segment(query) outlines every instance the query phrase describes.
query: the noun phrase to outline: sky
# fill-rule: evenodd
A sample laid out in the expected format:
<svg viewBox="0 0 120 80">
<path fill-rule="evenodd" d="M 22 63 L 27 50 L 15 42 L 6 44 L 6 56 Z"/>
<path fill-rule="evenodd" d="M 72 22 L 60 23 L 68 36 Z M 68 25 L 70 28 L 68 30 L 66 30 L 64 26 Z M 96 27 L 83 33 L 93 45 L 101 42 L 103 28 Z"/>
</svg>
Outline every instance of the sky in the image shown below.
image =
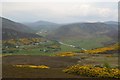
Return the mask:
<svg viewBox="0 0 120 80">
<path fill-rule="evenodd" d="M 70 1 L 64 2 L 58 2 L 52 1 L 54 2 L 2 2 L 2 16 L 6 18 L 10 19 L 17 22 L 35 22 L 40 20 L 53 22 L 58 23 L 64 23 L 81 22 L 95 22 L 112 21 L 117 21 L 118 17 L 118 3 L 116 2 L 68 2 Z"/>
</svg>

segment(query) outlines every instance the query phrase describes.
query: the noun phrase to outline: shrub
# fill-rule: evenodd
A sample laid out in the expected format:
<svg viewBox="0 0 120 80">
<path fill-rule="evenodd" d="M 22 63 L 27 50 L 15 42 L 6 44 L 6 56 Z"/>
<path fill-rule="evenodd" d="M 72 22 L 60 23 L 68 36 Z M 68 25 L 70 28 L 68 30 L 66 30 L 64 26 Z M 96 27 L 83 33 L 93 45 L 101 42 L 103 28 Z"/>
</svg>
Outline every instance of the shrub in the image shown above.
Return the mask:
<svg viewBox="0 0 120 80">
<path fill-rule="evenodd" d="M 61 52 L 63 53 L 59 53 L 55 56 L 76 56 L 78 54 L 71 52 Z"/>
<path fill-rule="evenodd" d="M 45 65 L 37 65 L 39 66 L 31 65 L 14 65 L 15 67 L 19 67 L 32 68 L 37 68 L 44 69 L 48 69 L 51 68 Z"/>
<path fill-rule="evenodd" d="M 111 51 L 120 50 L 120 46 L 119 48 L 118 44 L 113 44 L 115 45 L 107 46 L 108 47 L 99 48 L 88 50 L 81 50 L 81 53 L 85 53 L 94 54 L 101 53 L 105 53 L 109 51 Z"/>
<path fill-rule="evenodd" d="M 67 68 L 63 70 L 65 72 L 70 74 L 74 74 L 79 75 L 91 77 L 103 77 L 116 78 L 120 78 L 120 70 L 116 68 L 110 68 L 102 67 L 104 68 L 98 67 L 97 67 L 90 65 L 86 65 L 82 66 L 78 64 L 76 65 L 74 65 Z"/>
<path fill-rule="evenodd" d="M 110 68 L 111 68 L 110 64 L 106 62 L 104 62 L 103 67 Z"/>
</svg>

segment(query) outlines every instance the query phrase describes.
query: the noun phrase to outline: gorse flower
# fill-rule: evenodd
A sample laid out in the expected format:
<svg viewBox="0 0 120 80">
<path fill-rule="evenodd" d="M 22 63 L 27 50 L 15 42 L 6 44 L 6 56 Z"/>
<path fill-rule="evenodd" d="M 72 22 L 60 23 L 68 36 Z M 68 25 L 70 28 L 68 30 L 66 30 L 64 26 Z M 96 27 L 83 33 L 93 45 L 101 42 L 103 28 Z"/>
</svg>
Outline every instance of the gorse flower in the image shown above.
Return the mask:
<svg viewBox="0 0 120 80">
<path fill-rule="evenodd" d="M 95 54 L 100 53 L 104 53 L 108 51 L 116 50 L 120 50 L 119 44 L 115 44 L 113 45 L 101 48 L 94 49 L 90 50 L 83 50 L 80 52 L 84 53 Z"/>
<path fill-rule="evenodd" d="M 51 68 L 45 65 L 41 65 L 37 66 L 33 65 L 14 65 L 15 67 L 19 67 L 32 68 L 39 68 L 44 69 L 48 69 Z"/>
<path fill-rule="evenodd" d="M 120 78 L 120 70 L 116 68 L 110 68 L 102 67 L 104 68 L 97 67 L 90 65 L 86 65 L 82 66 L 78 64 L 76 65 L 74 65 L 67 68 L 63 70 L 65 72 L 71 74 L 81 75 L 85 76 L 94 77 L 107 77 L 116 78 Z"/>
<path fill-rule="evenodd" d="M 60 53 L 59 53 L 55 56 L 64 56 L 62 57 L 67 56 L 76 56 L 78 54 L 71 52 L 62 52 Z"/>
</svg>

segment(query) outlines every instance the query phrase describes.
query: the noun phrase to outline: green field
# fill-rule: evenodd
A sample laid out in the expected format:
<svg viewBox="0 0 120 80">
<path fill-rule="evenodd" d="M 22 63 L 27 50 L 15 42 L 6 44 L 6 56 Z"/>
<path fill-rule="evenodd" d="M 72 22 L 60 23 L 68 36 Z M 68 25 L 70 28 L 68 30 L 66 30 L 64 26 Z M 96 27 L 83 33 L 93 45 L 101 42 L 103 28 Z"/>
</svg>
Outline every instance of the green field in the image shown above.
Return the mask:
<svg viewBox="0 0 120 80">
<path fill-rule="evenodd" d="M 76 51 L 80 51 L 80 49 L 75 48 L 63 45 L 59 46 L 61 47 L 61 51 L 59 52 L 67 52 Z"/>
<path fill-rule="evenodd" d="M 63 40 L 64 43 L 72 45 L 78 46 L 82 48 L 89 49 L 101 47 L 105 47 L 104 46 L 102 43 L 102 42 L 106 42 L 111 41 L 111 39 L 106 37 L 101 37 L 103 38 L 99 37 L 95 37 L 97 38 L 85 39 L 79 39 L 75 40 L 77 39 L 73 40 Z"/>
</svg>

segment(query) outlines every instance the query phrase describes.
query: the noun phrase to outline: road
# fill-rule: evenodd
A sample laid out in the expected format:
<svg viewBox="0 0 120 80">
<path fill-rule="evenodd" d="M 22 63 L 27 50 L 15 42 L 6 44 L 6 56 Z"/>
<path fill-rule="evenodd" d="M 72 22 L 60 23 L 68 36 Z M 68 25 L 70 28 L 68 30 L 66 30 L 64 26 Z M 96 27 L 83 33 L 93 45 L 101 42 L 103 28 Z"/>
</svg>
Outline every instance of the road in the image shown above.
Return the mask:
<svg viewBox="0 0 120 80">
<path fill-rule="evenodd" d="M 60 44 L 71 47 L 76 48 L 78 48 L 76 46 L 63 43 L 63 42 L 58 41 Z M 81 48 L 79 49 L 85 50 L 87 49 Z"/>
</svg>

